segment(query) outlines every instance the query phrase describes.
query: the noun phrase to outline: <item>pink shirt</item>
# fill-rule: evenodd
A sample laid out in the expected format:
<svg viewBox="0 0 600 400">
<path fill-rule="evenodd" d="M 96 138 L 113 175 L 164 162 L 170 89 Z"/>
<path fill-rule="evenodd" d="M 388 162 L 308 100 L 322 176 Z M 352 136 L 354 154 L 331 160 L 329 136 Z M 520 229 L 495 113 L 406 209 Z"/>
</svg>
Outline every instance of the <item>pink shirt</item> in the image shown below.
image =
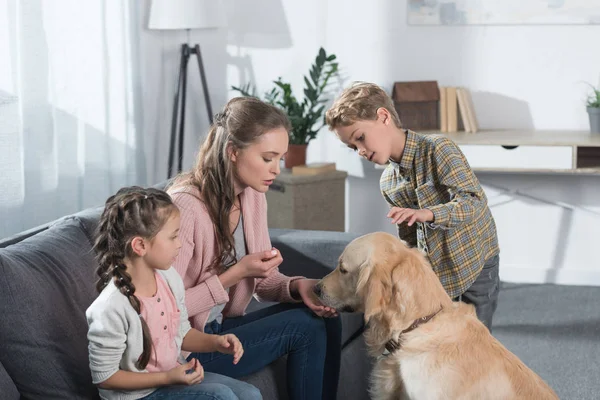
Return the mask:
<svg viewBox="0 0 600 400">
<path fill-rule="evenodd" d="M 290 281 L 302 277 L 288 277 L 282 274 L 276 268 L 266 279 L 246 278 L 230 288 L 229 293 L 224 289 L 215 271 L 208 268 L 215 256 L 216 236 L 214 225 L 202 200 L 198 189 L 191 186 L 173 188 L 168 191 L 180 211 L 181 223 L 179 236 L 183 245 L 173 266 L 182 277 L 186 291 L 185 300 L 192 327 L 203 332 L 210 310 L 217 304 L 227 304 L 222 313 L 226 317 L 242 316 L 255 293 L 259 300 L 281 302 L 293 302 L 289 288 Z M 249 254 L 272 249 L 267 224 L 267 205 L 265 195 L 247 187 L 240 195 L 241 208 L 244 220 L 244 234 Z"/>
<path fill-rule="evenodd" d="M 167 371 L 179 365 L 178 361 L 179 355 L 175 339 L 179 331 L 180 317 L 180 311 L 169 286 L 160 275 L 156 273 L 157 292 L 154 296 L 150 297 L 137 296 L 141 303 L 141 314 L 148 325 L 153 344 L 153 350 L 148 364 L 146 368 L 148 372 L 160 372 Z"/>
</svg>

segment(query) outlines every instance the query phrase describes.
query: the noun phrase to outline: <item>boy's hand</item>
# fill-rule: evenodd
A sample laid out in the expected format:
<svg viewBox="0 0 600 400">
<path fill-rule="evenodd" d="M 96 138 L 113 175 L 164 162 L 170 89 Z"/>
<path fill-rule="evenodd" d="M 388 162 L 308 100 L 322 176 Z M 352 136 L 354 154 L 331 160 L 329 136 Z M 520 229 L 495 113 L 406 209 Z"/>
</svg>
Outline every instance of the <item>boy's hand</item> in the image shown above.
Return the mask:
<svg viewBox="0 0 600 400">
<path fill-rule="evenodd" d="M 387 217 L 392 219 L 392 223 L 397 224 L 407 221 L 407 226 L 412 226 L 416 222 L 430 222 L 434 221 L 434 214 L 430 210 L 426 209 L 414 209 L 406 208 L 392 207 L 388 213 Z"/>
<path fill-rule="evenodd" d="M 220 335 L 216 337 L 216 351 L 227 354 L 232 354 L 234 357 L 233 364 L 237 364 L 242 356 L 244 352 L 243 347 L 241 343 L 237 337 L 233 334 L 226 334 L 224 335 Z"/>
</svg>

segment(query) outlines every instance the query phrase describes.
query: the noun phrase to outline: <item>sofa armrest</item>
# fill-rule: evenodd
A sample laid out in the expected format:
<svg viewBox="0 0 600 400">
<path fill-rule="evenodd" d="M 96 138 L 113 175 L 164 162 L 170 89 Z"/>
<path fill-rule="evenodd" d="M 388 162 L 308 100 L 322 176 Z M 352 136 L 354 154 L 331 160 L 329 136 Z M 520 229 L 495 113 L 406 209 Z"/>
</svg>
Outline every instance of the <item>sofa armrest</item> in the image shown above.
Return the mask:
<svg viewBox="0 0 600 400">
<path fill-rule="evenodd" d="M 310 278 L 319 279 L 331 272 L 337 265 L 337 260 L 349 242 L 359 236 L 351 233 L 319 231 L 284 229 L 269 229 L 272 245 L 280 251 L 284 260 L 280 267 L 282 273 L 289 276 L 300 275 Z"/>
</svg>

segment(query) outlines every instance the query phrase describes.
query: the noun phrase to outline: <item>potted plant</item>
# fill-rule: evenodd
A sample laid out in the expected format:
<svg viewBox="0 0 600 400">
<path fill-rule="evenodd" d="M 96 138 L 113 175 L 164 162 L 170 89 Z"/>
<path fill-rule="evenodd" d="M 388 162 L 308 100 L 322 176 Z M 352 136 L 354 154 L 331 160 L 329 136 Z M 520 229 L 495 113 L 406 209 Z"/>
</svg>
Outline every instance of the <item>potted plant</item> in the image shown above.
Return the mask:
<svg viewBox="0 0 600 400">
<path fill-rule="evenodd" d="M 306 152 L 308 143 L 315 138 L 320 129 L 324 126 L 325 103 L 329 101 L 327 94 L 328 84 L 332 78 L 338 74 L 338 65 L 335 54 L 328 55 L 323 48 L 320 48 L 314 62 L 309 71 L 309 76 L 304 76 L 304 97 L 301 102 L 293 93 L 291 85 L 283 81 L 280 77 L 272 83 L 276 86 L 264 94 L 264 100 L 284 110 L 291 121 L 292 129 L 289 136 L 290 143 L 285 162 L 286 169 L 298 165 L 304 165 L 306 161 Z M 232 86 L 231 89 L 240 93 L 245 96 L 257 97 L 253 84 L 248 84 L 241 87 Z"/>
<path fill-rule="evenodd" d="M 589 116 L 590 124 L 590 133 L 600 133 L 600 88 L 595 88 L 594 86 L 590 85 L 592 88 L 592 93 L 588 96 L 587 103 L 587 111 Z"/>
</svg>

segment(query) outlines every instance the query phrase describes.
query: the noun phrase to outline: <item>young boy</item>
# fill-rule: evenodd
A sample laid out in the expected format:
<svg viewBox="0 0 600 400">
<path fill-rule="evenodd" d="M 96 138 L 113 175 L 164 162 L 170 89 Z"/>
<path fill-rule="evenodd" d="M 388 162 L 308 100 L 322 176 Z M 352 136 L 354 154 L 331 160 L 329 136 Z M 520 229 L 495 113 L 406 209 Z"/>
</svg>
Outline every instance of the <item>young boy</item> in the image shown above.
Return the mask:
<svg viewBox="0 0 600 400">
<path fill-rule="evenodd" d="M 479 319 L 491 330 L 492 318 L 496 309 L 499 290 L 499 250 L 495 223 L 487 203 L 486 196 L 463 154 L 451 140 L 443 136 L 423 135 L 404 129 L 390 97 L 378 85 L 367 83 L 357 83 L 345 90 L 326 113 L 326 123 L 337 135 L 339 139 L 367 160 L 380 165 L 388 164 L 380 179 L 380 191 L 391 208 L 387 216 L 396 224 L 400 238 L 424 251 L 443 286 L 451 298 L 473 304 Z"/>
</svg>

